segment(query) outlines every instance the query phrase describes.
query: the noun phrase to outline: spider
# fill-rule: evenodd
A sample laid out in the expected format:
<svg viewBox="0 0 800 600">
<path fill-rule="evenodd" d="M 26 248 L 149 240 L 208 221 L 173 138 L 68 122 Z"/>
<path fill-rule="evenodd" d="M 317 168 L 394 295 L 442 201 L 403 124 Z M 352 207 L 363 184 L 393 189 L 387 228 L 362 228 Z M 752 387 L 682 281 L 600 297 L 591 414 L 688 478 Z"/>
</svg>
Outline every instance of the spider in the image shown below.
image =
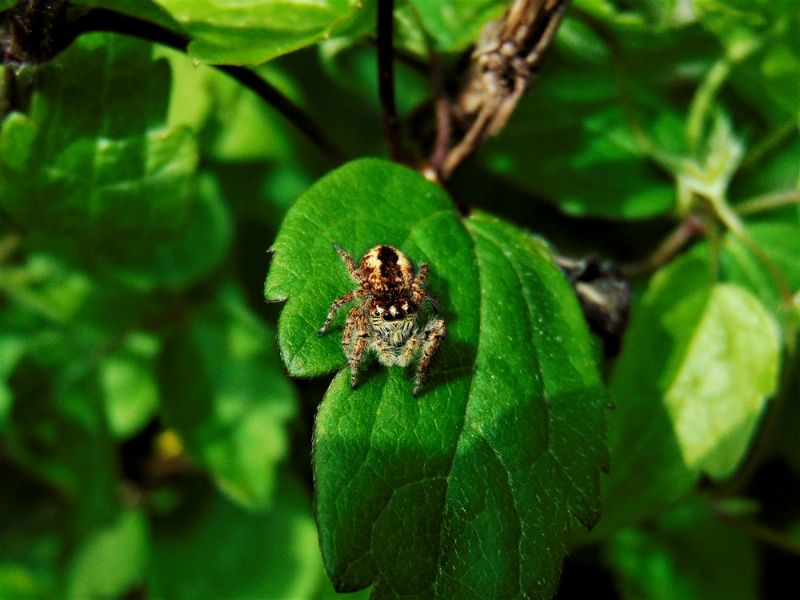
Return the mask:
<svg viewBox="0 0 800 600">
<path fill-rule="evenodd" d="M 435 309 L 436 303 L 423 287 L 429 271 L 428 264 L 422 264 L 415 276 L 413 264 L 400 250 L 388 245 L 379 245 L 370 249 L 357 266 L 349 254 L 338 245 L 334 245 L 351 276 L 360 287 L 334 300 L 318 336 L 324 335 L 337 312 L 349 302 L 357 299 L 360 303 L 349 311 L 342 338 L 342 344 L 350 369 L 351 387 L 355 389 L 361 360 L 366 350 L 372 350 L 382 365 L 405 367 L 419 355 L 412 395 L 416 398 L 427 378 L 429 367 L 446 334 L 445 320 L 432 316 L 423 327 L 418 319 L 423 301 L 429 301 Z"/>
</svg>

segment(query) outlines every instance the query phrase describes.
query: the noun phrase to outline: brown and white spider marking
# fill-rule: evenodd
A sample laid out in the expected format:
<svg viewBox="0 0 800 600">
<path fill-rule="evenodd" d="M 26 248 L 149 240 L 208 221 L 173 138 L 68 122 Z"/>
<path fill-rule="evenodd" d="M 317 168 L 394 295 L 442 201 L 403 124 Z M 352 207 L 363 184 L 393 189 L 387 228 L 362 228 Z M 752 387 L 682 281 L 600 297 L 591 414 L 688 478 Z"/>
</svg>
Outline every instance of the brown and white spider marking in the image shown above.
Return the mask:
<svg viewBox="0 0 800 600">
<path fill-rule="evenodd" d="M 422 303 L 427 300 L 435 307 L 435 301 L 423 287 L 429 271 L 428 264 L 422 264 L 415 275 L 412 262 L 399 250 L 389 245 L 375 246 L 367 252 L 357 266 L 346 250 L 334 245 L 350 274 L 359 287 L 335 300 L 318 334 L 324 335 L 338 310 L 350 301 L 358 300 L 359 304 L 349 311 L 342 338 L 342 345 L 350 367 L 352 388 L 356 387 L 359 366 L 365 350 L 373 350 L 382 365 L 405 367 L 419 355 L 413 391 L 415 398 L 427 377 L 431 361 L 446 335 L 446 326 L 444 320 L 433 315 L 423 326 L 418 320 Z"/>
</svg>

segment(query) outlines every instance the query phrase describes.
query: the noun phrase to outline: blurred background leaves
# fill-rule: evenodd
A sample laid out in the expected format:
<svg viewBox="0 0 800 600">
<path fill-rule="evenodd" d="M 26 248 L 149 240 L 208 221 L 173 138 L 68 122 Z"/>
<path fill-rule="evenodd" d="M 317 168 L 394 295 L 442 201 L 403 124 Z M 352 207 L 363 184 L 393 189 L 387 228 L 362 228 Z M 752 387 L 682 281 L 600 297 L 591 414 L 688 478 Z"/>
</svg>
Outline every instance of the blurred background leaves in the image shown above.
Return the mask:
<svg viewBox="0 0 800 600">
<path fill-rule="evenodd" d="M 310 441 L 313 418 L 328 381 L 291 381 L 279 359 L 276 339 L 277 307 L 264 305 L 261 286 L 270 261 L 267 251 L 294 200 L 336 164 L 275 109 L 207 63 L 246 64 L 304 111 L 351 157 L 383 154 L 376 70 L 375 3 L 340 0 L 315 3 L 258 0 L 236 7 L 224 2 L 78 0 L 68 7 L 70 17 L 100 7 L 143 19 L 190 37 L 189 55 L 111 32 L 86 34 L 43 65 L 4 55 L 0 110 L 0 597 L 334 597 L 323 569 L 311 505 Z M 563 255 L 592 253 L 617 262 L 632 278 L 637 298 L 619 359 L 600 359 L 610 389 L 609 434 L 612 468 L 603 482 L 604 517 L 595 533 L 575 536 L 575 555 L 567 560 L 561 595 L 579 589 L 631 598 L 780 597 L 781 581 L 800 552 L 800 446 L 796 341 L 800 269 L 800 2 L 781 1 L 574 0 L 544 65 L 506 128 L 446 185 L 461 207 L 486 209 L 547 237 Z M 398 101 L 405 141 L 415 156 L 426 156 L 435 132 L 431 116 L 437 77 L 445 90 L 456 90 L 466 55 L 485 23 L 503 14 L 504 1 L 396 2 L 395 30 Z M 699 219 L 701 242 L 675 260 L 661 243 L 687 224 Z M 329 361 L 342 360 L 333 342 Z M 16 2 L 0 0 L 2 12 Z"/>
</svg>

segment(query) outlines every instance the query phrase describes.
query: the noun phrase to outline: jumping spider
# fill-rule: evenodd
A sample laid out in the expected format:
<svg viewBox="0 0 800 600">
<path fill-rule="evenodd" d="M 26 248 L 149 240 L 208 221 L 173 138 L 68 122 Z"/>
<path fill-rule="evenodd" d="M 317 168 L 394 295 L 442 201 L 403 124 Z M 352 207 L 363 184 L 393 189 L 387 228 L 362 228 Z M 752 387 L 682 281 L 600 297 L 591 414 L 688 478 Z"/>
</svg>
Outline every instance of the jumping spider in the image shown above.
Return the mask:
<svg viewBox="0 0 800 600">
<path fill-rule="evenodd" d="M 433 315 L 423 327 L 418 321 L 419 310 L 426 299 L 435 307 L 435 301 L 423 288 L 429 269 L 427 264 L 421 264 L 416 276 L 412 262 L 398 249 L 387 245 L 376 246 L 369 250 L 357 266 L 346 250 L 334 245 L 351 276 L 360 287 L 342 296 L 334 301 L 318 335 L 324 335 L 338 310 L 354 299 L 360 303 L 349 311 L 342 338 L 342 345 L 350 367 L 352 388 L 356 387 L 358 370 L 364 352 L 369 349 L 375 352 L 380 363 L 386 366 L 396 365 L 404 367 L 419 355 L 413 391 L 413 396 L 417 397 L 427 377 L 431 361 L 446 334 L 445 321 Z"/>
</svg>

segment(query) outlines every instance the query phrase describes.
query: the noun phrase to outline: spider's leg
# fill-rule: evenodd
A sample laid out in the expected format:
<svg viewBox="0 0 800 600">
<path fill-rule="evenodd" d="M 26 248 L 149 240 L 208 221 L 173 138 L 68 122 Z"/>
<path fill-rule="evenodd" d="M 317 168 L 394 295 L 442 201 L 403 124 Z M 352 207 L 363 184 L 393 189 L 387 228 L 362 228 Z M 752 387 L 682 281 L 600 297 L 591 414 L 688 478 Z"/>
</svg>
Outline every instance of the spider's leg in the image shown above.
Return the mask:
<svg viewBox="0 0 800 600">
<path fill-rule="evenodd" d="M 358 317 L 359 307 L 354 307 L 349 311 L 343 333 L 342 338 L 342 346 L 346 355 L 349 351 L 352 341 L 352 335 L 356 326 L 356 322 Z"/>
<path fill-rule="evenodd" d="M 351 276 L 356 282 L 361 283 L 363 281 L 359 271 L 353 259 L 346 250 L 335 244 L 334 243 L 334 248 L 342 259 Z"/>
<path fill-rule="evenodd" d="M 353 328 L 356 333 L 355 341 L 349 346 L 345 350 L 350 368 L 351 376 L 351 388 L 356 389 L 358 372 L 361 360 L 368 343 L 368 333 L 366 321 L 364 314 L 356 309 L 353 309 L 356 313 L 353 319 Z"/>
<path fill-rule="evenodd" d="M 420 334 L 420 340 L 422 344 L 422 355 L 419 361 L 412 394 L 415 397 L 419 395 L 421 387 L 428 377 L 428 372 L 433 357 L 439 348 L 446 334 L 446 326 L 444 320 L 440 319 L 432 319 Z"/>
<path fill-rule="evenodd" d="M 411 285 L 421 288 L 424 284 L 428 276 L 429 272 L 429 265 L 426 263 L 422 263 Z"/>
<path fill-rule="evenodd" d="M 360 289 L 348 293 L 338 298 L 334 301 L 322 326 L 317 333 L 318 337 L 324 335 L 337 312 L 342 306 L 354 299 L 362 297 L 365 293 Z"/>
</svg>

